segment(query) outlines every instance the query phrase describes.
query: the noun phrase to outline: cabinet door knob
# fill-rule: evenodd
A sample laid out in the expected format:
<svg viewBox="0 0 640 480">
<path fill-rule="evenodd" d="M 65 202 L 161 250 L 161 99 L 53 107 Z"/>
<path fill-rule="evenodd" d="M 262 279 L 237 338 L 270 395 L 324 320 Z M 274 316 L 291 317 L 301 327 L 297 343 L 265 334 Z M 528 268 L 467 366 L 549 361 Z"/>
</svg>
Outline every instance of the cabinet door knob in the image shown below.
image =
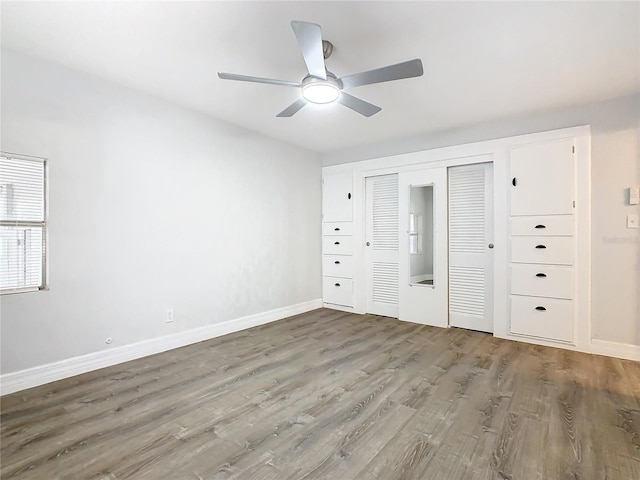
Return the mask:
<svg viewBox="0 0 640 480">
<path fill-rule="evenodd" d="M 512 185 L 515 186 L 517 185 L 517 180 L 515 176 L 512 180 Z"/>
<path fill-rule="evenodd" d="M 337 287 L 340 287 L 340 284 L 339 283 L 335 283 L 336 288 Z"/>
<path fill-rule="evenodd" d="M 536 277 L 546 277 L 548 276 L 544 273 L 538 273 L 537 272 Z"/>
<path fill-rule="evenodd" d="M 334 228 L 334 231 L 340 231 L 340 229 L 341 228 L 338 227 Z"/>
<path fill-rule="evenodd" d="M 546 308 L 542 306 L 538 306 L 534 308 L 537 310 L 540 311 L 546 311 Z"/>
<path fill-rule="evenodd" d="M 370 246 L 370 242 L 366 242 L 366 246 Z"/>
<path fill-rule="evenodd" d="M 337 261 L 333 262 L 336 264 L 340 264 L 340 261 L 335 260 Z"/>
<path fill-rule="evenodd" d="M 341 243 L 336 241 L 334 244 L 334 245 L 338 245 Z"/>
<path fill-rule="evenodd" d="M 548 248 L 544 245 L 536 245 L 536 247 L 534 248 L 539 249 L 544 249 Z"/>
<path fill-rule="evenodd" d="M 536 229 L 545 229 L 546 227 L 545 225 L 539 224 L 534 227 Z"/>
<path fill-rule="evenodd" d="M 347 193 L 349 194 L 347 196 L 350 201 L 351 198 L 351 193 Z"/>
<path fill-rule="evenodd" d="M 488 246 L 489 249 L 493 249 L 494 248 L 494 244 L 493 243 L 489 243 Z"/>
</svg>

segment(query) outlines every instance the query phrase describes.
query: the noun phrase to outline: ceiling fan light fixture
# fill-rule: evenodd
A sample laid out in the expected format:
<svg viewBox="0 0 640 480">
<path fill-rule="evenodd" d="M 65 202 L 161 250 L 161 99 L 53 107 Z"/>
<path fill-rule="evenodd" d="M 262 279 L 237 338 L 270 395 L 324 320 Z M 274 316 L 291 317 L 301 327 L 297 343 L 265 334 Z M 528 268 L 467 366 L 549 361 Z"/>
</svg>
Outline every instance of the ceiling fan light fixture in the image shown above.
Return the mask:
<svg viewBox="0 0 640 480">
<path fill-rule="evenodd" d="M 312 82 L 302 86 L 302 95 L 307 101 L 318 104 L 326 104 L 334 102 L 340 97 L 340 91 L 338 87 L 332 83 L 328 82 Z"/>
</svg>

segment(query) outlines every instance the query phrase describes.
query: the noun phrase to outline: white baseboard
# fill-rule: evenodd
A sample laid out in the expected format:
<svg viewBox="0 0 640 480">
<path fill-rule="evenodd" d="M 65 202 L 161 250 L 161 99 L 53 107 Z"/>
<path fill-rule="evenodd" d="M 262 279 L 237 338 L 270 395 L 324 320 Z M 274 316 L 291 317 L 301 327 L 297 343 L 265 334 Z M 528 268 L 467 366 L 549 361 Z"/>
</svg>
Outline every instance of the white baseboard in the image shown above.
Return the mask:
<svg viewBox="0 0 640 480">
<path fill-rule="evenodd" d="M 314 300 L 272 310 L 169 335 L 67 359 L 11 373 L 0 375 L 0 394 L 5 395 L 30 388 L 95 370 L 192 344 L 242 330 L 261 325 L 306 312 L 322 307 L 322 299 Z"/>
<path fill-rule="evenodd" d="M 631 360 L 640 361 L 640 346 L 631 344 L 626 344 L 601 340 L 593 339 L 589 349 L 591 353 L 596 354 Z"/>
</svg>

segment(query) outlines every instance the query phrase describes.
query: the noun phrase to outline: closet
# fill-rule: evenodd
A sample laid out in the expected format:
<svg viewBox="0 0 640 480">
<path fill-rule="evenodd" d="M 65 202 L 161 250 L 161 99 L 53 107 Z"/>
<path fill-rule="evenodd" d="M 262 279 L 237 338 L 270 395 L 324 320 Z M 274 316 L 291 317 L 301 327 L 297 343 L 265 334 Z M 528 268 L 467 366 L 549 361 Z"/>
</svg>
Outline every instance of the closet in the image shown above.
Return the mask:
<svg viewBox="0 0 640 480">
<path fill-rule="evenodd" d="M 358 313 L 372 313 L 440 327 L 459 327 L 488 332 L 503 338 L 590 352 L 589 299 L 589 126 L 572 128 L 438 149 L 323 168 L 323 226 L 322 230 L 323 306 Z"/>
</svg>

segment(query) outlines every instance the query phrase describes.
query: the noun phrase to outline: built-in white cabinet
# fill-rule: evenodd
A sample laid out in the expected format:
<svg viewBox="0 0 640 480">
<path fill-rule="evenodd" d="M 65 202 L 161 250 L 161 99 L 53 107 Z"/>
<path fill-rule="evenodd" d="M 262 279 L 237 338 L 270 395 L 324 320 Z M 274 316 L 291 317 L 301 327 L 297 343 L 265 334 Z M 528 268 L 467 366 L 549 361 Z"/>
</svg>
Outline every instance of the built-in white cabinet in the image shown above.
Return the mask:
<svg viewBox="0 0 640 480">
<path fill-rule="evenodd" d="M 351 222 L 353 218 L 353 179 L 351 173 L 341 174 L 334 174 L 323 176 L 323 189 L 322 204 L 323 222 Z"/>
<path fill-rule="evenodd" d="M 575 228 L 575 164 L 573 139 L 565 139 L 556 141 L 521 146 L 511 149 L 509 158 L 510 176 L 510 326 L 511 334 L 570 343 L 574 342 L 574 267 L 576 255 Z"/>
<path fill-rule="evenodd" d="M 552 215 L 573 214 L 575 195 L 575 167 L 573 155 L 574 146 L 571 139 L 527 145 L 510 149 L 510 169 L 512 186 L 510 207 L 512 216 L 525 215 Z"/>
<path fill-rule="evenodd" d="M 350 312 L 391 316 L 410 321 L 427 321 L 432 325 L 460 327 L 493 332 L 496 337 L 593 353 L 607 353 L 609 346 L 595 341 L 590 330 L 591 255 L 590 200 L 590 127 L 582 126 L 323 167 L 322 238 L 323 306 Z M 425 209 L 419 211 L 417 201 L 433 188 L 432 219 L 447 219 L 429 232 L 423 228 L 430 221 Z M 417 261 L 427 251 L 419 235 L 433 237 L 434 271 L 416 271 L 428 265 Z M 431 293 L 442 292 L 449 308 L 438 308 L 424 302 Z M 413 317 L 402 313 L 418 305 L 420 315 Z M 435 271 L 437 261 L 450 264 L 442 273 Z M 477 320 L 481 316 L 488 321 L 480 326 Z M 435 178 L 436 172 L 446 172 L 446 176 Z"/>
<path fill-rule="evenodd" d="M 354 270 L 353 255 L 354 251 L 353 238 L 353 177 L 351 172 L 327 175 L 323 177 L 322 202 L 322 211 L 323 215 L 322 232 L 323 236 L 322 241 L 323 295 L 323 302 L 326 306 L 341 308 L 352 308 L 354 304 L 354 290 L 353 286 Z"/>
</svg>

